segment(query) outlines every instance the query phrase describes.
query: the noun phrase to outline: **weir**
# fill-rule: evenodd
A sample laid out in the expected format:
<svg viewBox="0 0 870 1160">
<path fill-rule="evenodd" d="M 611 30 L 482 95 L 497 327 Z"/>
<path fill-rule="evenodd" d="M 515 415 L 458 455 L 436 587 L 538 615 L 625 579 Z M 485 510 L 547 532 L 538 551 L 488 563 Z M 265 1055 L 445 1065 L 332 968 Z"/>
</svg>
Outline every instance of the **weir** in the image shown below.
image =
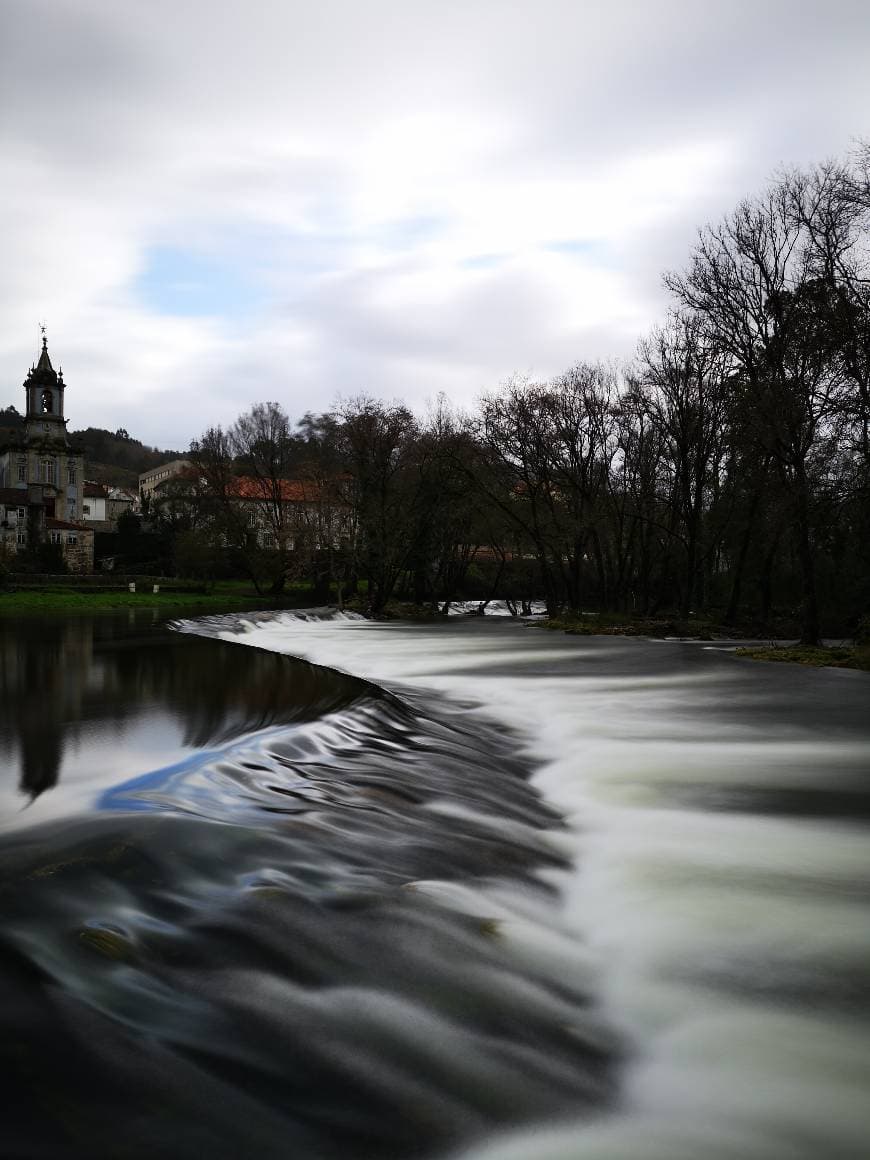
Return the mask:
<svg viewBox="0 0 870 1160">
<path fill-rule="evenodd" d="M 79 620 L 54 642 L 53 666 L 33 668 L 47 653 L 40 625 L 5 638 L 8 780 L 2 792 L 0 963 L 4 981 L 0 1051 L 8 1095 L 7 1146 L 12 1155 L 228 1156 L 537 1158 L 860 1157 L 866 1140 L 868 889 L 868 687 L 864 673 L 753 664 L 716 645 L 545 634 L 507 617 L 446 618 L 434 624 L 372 623 L 350 615 L 313 611 L 208 617 L 167 627 L 151 620 Z M 71 668 L 81 679 L 53 687 L 64 708 L 51 733 L 27 690 Z"/>
<path fill-rule="evenodd" d="M 870 684 L 863 673 L 742 662 L 724 645 L 543 635 L 522 625 L 480 621 L 446 626 L 373 625 L 334 620 L 300 624 L 286 615 L 259 624 L 241 617 L 235 627 L 213 626 L 226 639 L 301 656 L 398 687 L 406 683 L 479 704 L 523 737 L 522 754 L 536 766 L 532 781 L 567 822 L 569 868 L 540 871 L 558 890 L 559 901 L 549 916 L 558 944 L 549 970 L 565 978 L 566 944 L 575 952 L 574 978 L 582 978 L 608 1027 L 620 1030 L 627 1051 L 616 1112 L 474 1149 L 474 1157 L 675 1157 L 859 1157 L 866 1145 L 867 1115 L 862 1093 L 870 1079 L 870 1032 L 864 964 L 870 951 L 870 844 L 866 827 L 870 757 Z M 444 889 L 438 898 L 467 912 L 470 897 Z"/>
</svg>

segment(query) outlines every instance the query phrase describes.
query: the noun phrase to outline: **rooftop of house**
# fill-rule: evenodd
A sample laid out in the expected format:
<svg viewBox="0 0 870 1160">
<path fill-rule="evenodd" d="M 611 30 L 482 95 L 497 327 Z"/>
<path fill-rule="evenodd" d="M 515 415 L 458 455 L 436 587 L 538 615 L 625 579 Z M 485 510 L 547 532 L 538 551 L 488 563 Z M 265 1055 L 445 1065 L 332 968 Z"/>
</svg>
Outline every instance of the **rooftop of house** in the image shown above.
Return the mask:
<svg viewBox="0 0 870 1160">
<path fill-rule="evenodd" d="M 280 495 L 281 502 L 315 502 L 325 497 L 325 490 L 319 483 L 296 479 L 271 481 L 254 477 L 240 476 L 233 481 L 233 494 L 241 499 L 272 501 Z"/>
</svg>

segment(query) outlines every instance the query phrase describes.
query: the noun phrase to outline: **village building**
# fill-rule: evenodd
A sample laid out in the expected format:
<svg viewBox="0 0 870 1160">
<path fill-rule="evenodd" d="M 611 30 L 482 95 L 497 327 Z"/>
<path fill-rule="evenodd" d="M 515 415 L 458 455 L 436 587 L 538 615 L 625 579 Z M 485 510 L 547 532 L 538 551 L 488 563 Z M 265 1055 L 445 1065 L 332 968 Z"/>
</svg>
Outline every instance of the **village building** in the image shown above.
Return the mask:
<svg viewBox="0 0 870 1160">
<path fill-rule="evenodd" d="M 83 487 L 83 520 L 95 530 L 103 530 L 107 522 L 108 488 L 102 484 L 85 480 Z"/>
<path fill-rule="evenodd" d="M 177 459 L 160 465 L 139 475 L 139 492 L 142 500 L 150 500 L 156 490 L 165 489 L 165 485 L 171 480 L 185 476 L 194 465 L 187 459 Z"/>
<path fill-rule="evenodd" d="M 64 415 L 65 385 L 62 370 L 54 371 L 47 349 L 45 334 L 38 363 L 31 367 L 24 382 L 26 401 L 25 413 L 14 423 L 7 418 L 0 439 L 0 545 L 6 558 L 15 553 L 23 553 L 44 542 L 60 545 L 66 566 L 72 571 L 90 572 L 93 567 L 93 531 L 82 522 L 83 512 L 84 461 L 82 449 L 70 440 Z"/>
<path fill-rule="evenodd" d="M 117 532 L 119 517 L 125 513 L 135 513 L 138 509 L 138 500 L 134 495 L 122 488 L 85 480 L 83 487 L 82 517 L 85 524 L 96 532 Z"/>
<path fill-rule="evenodd" d="M 310 550 L 321 551 L 345 547 L 351 538 L 351 508 L 343 493 L 344 478 L 327 481 L 314 481 L 298 479 L 268 480 L 240 475 L 233 480 L 230 489 L 231 500 L 244 520 L 249 538 L 263 549 L 281 548 L 286 551 Z"/>
<path fill-rule="evenodd" d="M 192 526 L 205 527 L 216 520 L 225 524 L 220 538 L 226 547 L 228 539 L 245 539 L 249 546 L 286 551 L 338 549 L 350 540 L 350 506 L 344 495 L 345 478 L 323 481 L 296 479 L 268 479 L 239 475 L 227 480 L 223 492 L 211 490 L 198 468 L 188 460 L 175 460 L 140 476 L 143 504 L 150 519 L 161 518 L 170 523 L 181 520 Z"/>
</svg>

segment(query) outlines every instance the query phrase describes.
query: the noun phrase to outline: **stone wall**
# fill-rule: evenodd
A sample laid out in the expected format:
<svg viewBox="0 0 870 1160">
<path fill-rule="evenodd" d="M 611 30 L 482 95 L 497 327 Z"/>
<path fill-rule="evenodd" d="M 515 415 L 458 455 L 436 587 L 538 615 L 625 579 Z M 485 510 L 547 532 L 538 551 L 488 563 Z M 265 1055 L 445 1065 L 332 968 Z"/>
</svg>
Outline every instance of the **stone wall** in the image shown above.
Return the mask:
<svg viewBox="0 0 870 1160">
<path fill-rule="evenodd" d="M 94 557 L 94 532 L 89 529 L 82 529 L 77 534 L 77 544 L 63 543 L 63 549 L 64 559 L 70 571 L 78 573 L 89 573 L 93 571 Z"/>
</svg>

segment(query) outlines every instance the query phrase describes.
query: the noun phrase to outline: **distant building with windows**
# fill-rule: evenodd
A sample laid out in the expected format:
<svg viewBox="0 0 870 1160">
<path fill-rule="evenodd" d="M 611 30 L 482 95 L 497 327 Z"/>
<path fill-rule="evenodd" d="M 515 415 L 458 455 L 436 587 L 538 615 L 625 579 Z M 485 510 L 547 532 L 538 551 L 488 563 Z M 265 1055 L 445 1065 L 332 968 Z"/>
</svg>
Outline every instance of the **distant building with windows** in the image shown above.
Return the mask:
<svg viewBox="0 0 870 1160">
<path fill-rule="evenodd" d="M 160 465 L 139 475 L 139 490 L 142 500 L 150 500 L 155 491 L 165 487 L 166 483 L 170 480 L 186 476 L 194 466 L 188 459 L 177 459 Z"/>
<path fill-rule="evenodd" d="M 244 520 L 249 541 L 263 548 L 293 551 L 305 548 L 317 551 L 346 548 L 352 536 L 352 510 L 346 494 L 348 477 L 341 476 L 328 480 L 283 479 L 275 481 L 240 475 L 232 480 L 229 487 L 229 496 L 240 517 Z"/>
<path fill-rule="evenodd" d="M 82 506 L 83 518 L 90 526 L 100 525 L 100 531 L 103 525 L 107 523 L 108 488 L 103 484 L 85 481 L 83 487 L 83 502 Z"/>
<path fill-rule="evenodd" d="M 117 532 L 119 518 L 125 513 L 137 513 L 139 504 L 136 496 L 122 488 L 85 480 L 83 487 L 82 514 L 84 523 L 96 532 Z"/>
<path fill-rule="evenodd" d="M 93 531 L 82 523 L 84 462 L 82 449 L 69 439 L 64 414 L 65 385 L 62 370 L 55 372 L 47 350 L 47 341 L 43 334 L 41 353 L 37 363 L 31 367 L 24 382 L 26 401 L 25 415 L 12 424 L 7 420 L 0 436 L 0 546 L 7 557 L 13 552 L 23 552 L 43 541 L 60 545 L 68 569 L 75 571 L 91 571 L 93 566 Z"/>
</svg>

